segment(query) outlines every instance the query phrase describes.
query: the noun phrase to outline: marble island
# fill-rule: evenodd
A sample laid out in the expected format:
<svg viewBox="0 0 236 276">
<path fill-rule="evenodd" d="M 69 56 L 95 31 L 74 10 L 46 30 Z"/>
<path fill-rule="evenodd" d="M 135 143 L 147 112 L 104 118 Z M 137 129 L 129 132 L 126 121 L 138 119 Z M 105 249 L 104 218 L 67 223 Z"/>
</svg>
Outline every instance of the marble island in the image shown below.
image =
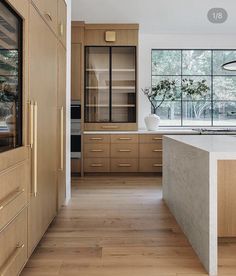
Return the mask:
<svg viewBox="0 0 236 276">
<path fill-rule="evenodd" d="M 221 135 L 174 135 L 174 136 L 163 136 L 163 197 L 166 203 L 184 232 L 200 260 L 210 275 L 217 275 L 217 255 L 218 237 L 236 237 L 236 142 L 236 137 Z"/>
</svg>

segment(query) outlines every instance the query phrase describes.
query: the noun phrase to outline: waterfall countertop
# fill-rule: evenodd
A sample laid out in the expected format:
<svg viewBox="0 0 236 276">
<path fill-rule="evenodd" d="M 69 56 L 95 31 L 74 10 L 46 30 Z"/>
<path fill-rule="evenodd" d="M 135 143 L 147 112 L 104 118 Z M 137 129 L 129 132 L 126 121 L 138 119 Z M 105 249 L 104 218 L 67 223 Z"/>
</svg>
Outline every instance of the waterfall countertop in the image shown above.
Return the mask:
<svg viewBox="0 0 236 276">
<path fill-rule="evenodd" d="M 167 136 L 167 137 L 191 146 L 210 153 L 233 153 L 231 154 L 235 156 L 236 152 L 236 136 L 224 135 L 177 135 L 173 136 Z"/>
</svg>

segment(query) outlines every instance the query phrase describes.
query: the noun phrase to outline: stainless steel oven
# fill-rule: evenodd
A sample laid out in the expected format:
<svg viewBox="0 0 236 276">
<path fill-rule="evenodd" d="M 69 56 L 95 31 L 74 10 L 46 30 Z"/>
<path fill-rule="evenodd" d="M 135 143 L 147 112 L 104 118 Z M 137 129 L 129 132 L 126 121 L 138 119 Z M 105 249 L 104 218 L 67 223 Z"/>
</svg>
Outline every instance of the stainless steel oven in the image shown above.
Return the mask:
<svg viewBox="0 0 236 276">
<path fill-rule="evenodd" d="M 71 158 L 73 158 L 80 159 L 81 157 L 81 105 L 79 101 L 72 101 L 71 106 Z"/>
</svg>

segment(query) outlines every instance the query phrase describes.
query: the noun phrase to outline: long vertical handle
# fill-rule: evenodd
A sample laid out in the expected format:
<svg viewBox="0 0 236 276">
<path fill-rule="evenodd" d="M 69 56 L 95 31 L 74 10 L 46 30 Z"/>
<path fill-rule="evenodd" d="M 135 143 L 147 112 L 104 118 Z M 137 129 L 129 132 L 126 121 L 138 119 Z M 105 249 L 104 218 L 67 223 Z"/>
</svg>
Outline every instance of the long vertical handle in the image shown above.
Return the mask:
<svg viewBox="0 0 236 276">
<path fill-rule="evenodd" d="M 37 141 L 38 132 L 37 134 L 38 128 L 37 124 L 38 122 L 38 106 L 36 101 L 33 106 L 34 112 L 33 111 L 34 116 L 33 131 L 33 166 L 33 194 L 36 198 L 37 194 L 37 162 L 38 140 Z"/>
<path fill-rule="evenodd" d="M 64 169 L 64 109 L 62 105 L 60 112 L 60 144 L 61 142 L 60 149 L 60 170 L 63 171 Z"/>
</svg>

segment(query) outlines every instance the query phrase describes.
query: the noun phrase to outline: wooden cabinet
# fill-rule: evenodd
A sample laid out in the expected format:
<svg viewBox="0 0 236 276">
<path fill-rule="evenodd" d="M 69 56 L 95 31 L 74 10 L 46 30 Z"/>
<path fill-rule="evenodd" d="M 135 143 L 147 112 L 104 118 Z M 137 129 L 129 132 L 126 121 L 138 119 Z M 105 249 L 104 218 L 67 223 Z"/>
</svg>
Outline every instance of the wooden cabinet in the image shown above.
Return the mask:
<svg viewBox="0 0 236 276">
<path fill-rule="evenodd" d="M 125 132 L 121 134 L 85 134 L 83 138 L 84 142 L 84 172 L 144 172 L 142 173 L 151 172 L 162 172 L 162 135 L 148 134 L 130 134 Z"/>
<path fill-rule="evenodd" d="M 58 0 L 58 19 L 57 17 L 58 23 L 58 35 L 60 40 L 65 47 L 66 47 L 67 28 L 67 6 L 64 0 Z"/>
<path fill-rule="evenodd" d="M 82 76 L 83 76 L 82 72 L 83 68 L 82 63 L 82 52 L 83 54 L 82 48 L 82 44 L 80 43 L 72 43 L 71 48 L 71 100 L 75 100 L 79 101 L 81 100 L 82 86 Z"/>
<path fill-rule="evenodd" d="M 58 147 L 58 177 L 57 181 L 58 189 L 57 187 L 58 195 L 58 200 L 57 205 L 59 210 L 63 203 L 64 204 L 66 196 L 66 51 L 62 45 L 58 43 L 58 58 L 57 65 L 58 69 L 57 82 L 58 87 L 57 90 L 58 123 L 57 127 Z"/>
<path fill-rule="evenodd" d="M 138 43 L 138 35 L 139 25 L 137 24 L 85 24 L 85 39 L 84 37 L 85 45 L 86 45 L 92 46 L 90 45 L 105 46 L 121 46 L 125 45 L 130 46 L 137 45 Z M 113 41 L 109 41 L 106 36 L 107 31 L 108 32 L 113 32 L 113 36 L 114 40 Z"/>
<path fill-rule="evenodd" d="M 84 99 L 85 129 L 98 128 L 102 130 L 130 129 L 128 128 L 135 129 L 137 128 L 136 118 L 137 112 L 137 101 L 136 96 L 137 92 L 136 69 L 136 46 L 121 46 L 117 47 L 95 46 L 87 46 L 85 50 L 85 94 Z"/>
<path fill-rule="evenodd" d="M 57 35 L 58 32 L 58 23 L 57 16 L 58 0 L 49 0 L 51 1 L 45 0 L 33 0 L 33 2 L 41 14 L 44 19 L 47 23 Z"/>
<path fill-rule="evenodd" d="M 0 239 L 1 249 L 4 248 L 4 250 L 0 250 L 0 275 L 9 276 L 14 276 L 19 274 L 25 264 L 27 260 L 27 209 L 25 208 L 16 218 L 16 219 L 9 224 L 0 234 Z"/>
<path fill-rule="evenodd" d="M 57 39 L 45 23 L 32 5 L 30 5 L 29 56 L 29 73 L 30 77 L 29 81 L 30 101 L 34 111 L 31 117 L 33 124 L 32 165 L 32 183 L 33 193 L 30 199 L 29 209 L 28 232 L 29 237 L 28 248 L 30 254 L 46 230 L 56 213 L 57 187 L 56 188 L 57 172 L 57 144 L 57 103 Z"/>
</svg>

